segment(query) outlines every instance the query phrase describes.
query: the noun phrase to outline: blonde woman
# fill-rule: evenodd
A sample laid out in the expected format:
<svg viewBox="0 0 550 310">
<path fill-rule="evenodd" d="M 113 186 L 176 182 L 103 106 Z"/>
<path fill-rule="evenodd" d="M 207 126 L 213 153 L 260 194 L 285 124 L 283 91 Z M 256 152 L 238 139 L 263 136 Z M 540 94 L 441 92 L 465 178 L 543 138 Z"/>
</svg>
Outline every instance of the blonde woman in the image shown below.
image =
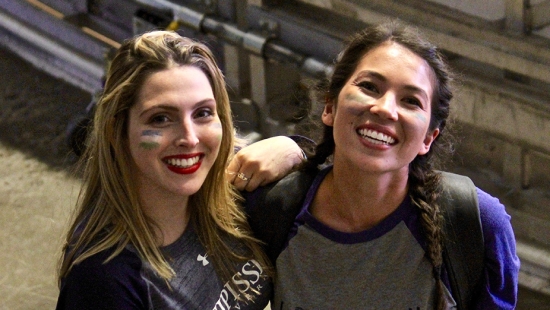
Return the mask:
<svg viewBox="0 0 550 310">
<path fill-rule="evenodd" d="M 60 292 L 56 309 L 263 309 L 267 304 L 271 287 L 269 264 L 251 234 L 245 216 L 236 203 L 239 197 L 225 177 L 226 166 L 233 153 L 235 140 L 229 101 L 223 76 L 206 46 L 172 32 L 156 31 L 132 38 L 122 45 L 113 60 L 107 78 L 103 95 L 97 106 L 93 126 L 82 160 L 84 167 L 84 183 L 72 224 L 68 232 L 59 270 Z"/>
</svg>

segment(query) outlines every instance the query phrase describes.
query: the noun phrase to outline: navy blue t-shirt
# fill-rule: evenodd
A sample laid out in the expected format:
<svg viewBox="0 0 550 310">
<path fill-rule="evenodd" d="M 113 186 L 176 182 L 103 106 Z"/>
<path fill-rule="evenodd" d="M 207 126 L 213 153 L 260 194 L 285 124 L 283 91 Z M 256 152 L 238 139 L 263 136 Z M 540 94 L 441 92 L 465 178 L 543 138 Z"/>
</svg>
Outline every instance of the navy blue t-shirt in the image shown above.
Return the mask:
<svg viewBox="0 0 550 310">
<path fill-rule="evenodd" d="M 256 260 L 249 260 L 238 265 L 233 280 L 243 293 L 237 292 L 227 283 L 222 283 L 215 271 L 204 248 L 198 238 L 193 228 L 190 224 L 183 235 L 174 243 L 161 249 L 168 260 L 176 275 L 170 280 L 169 285 L 155 273 L 148 263 L 141 260 L 132 246 L 129 246 L 107 263 L 103 263 L 113 251 L 104 251 L 93 256 L 74 266 L 62 283 L 56 310 L 69 309 L 182 309 L 264 309 L 268 302 L 272 289 L 272 285 L 263 268 Z"/>
</svg>

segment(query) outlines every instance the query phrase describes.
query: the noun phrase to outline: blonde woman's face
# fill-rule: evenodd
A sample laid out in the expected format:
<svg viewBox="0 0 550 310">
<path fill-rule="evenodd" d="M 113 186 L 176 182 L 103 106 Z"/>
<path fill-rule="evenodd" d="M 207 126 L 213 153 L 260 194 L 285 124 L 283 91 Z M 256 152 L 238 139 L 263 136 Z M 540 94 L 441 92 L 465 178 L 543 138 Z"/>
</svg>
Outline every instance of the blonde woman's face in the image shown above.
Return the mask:
<svg viewBox="0 0 550 310">
<path fill-rule="evenodd" d="M 190 66 L 181 66 L 154 73 L 145 82 L 139 93 L 137 101 L 129 112 L 129 147 L 133 162 L 134 176 L 138 182 L 140 196 L 150 199 L 161 199 L 173 196 L 187 197 L 197 192 L 204 182 L 218 155 L 223 133 L 221 123 L 217 113 L 213 91 L 206 76 L 200 69 Z"/>
</svg>

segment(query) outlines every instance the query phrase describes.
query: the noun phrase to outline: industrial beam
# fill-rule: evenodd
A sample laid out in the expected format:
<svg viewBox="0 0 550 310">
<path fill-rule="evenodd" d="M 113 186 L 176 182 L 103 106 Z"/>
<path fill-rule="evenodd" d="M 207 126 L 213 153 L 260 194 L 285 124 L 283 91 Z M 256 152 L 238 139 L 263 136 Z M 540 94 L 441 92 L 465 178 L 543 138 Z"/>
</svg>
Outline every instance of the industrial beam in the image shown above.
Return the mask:
<svg viewBox="0 0 550 310">
<path fill-rule="evenodd" d="M 58 18 L 44 12 L 25 1 L 9 0 L 0 2 L 0 31 L 2 39 L 0 43 L 21 56 L 27 61 L 47 72 L 89 92 L 93 93 L 101 88 L 101 79 L 104 74 L 104 56 L 107 50 L 107 45 L 91 37 L 78 28 L 63 22 Z M 62 37 L 63 41 L 54 34 Z M 74 42 L 71 46 L 68 41 Z"/>
<path fill-rule="evenodd" d="M 249 32 L 241 30 L 236 24 L 218 20 L 217 18 L 208 16 L 204 13 L 189 7 L 181 5 L 177 5 L 165 0 L 139 0 L 137 1 L 161 9 L 169 9 L 173 11 L 174 17 L 174 21 L 176 25 L 185 27 L 205 34 L 212 35 L 225 42 L 243 48 L 250 53 L 254 55 L 263 57 L 272 61 L 287 63 L 294 65 L 305 73 L 316 78 L 323 78 L 330 74 L 332 67 L 324 62 L 308 55 L 301 54 L 286 46 L 271 40 L 272 38 L 263 35 L 256 32 Z"/>
<path fill-rule="evenodd" d="M 539 4 L 529 5 L 526 9 L 526 25 L 530 31 L 538 30 L 550 25 L 550 0 L 546 0 L 546 1 L 538 3 Z"/>
<path fill-rule="evenodd" d="M 508 33 L 515 34 L 523 34 L 526 29 L 524 21 L 525 9 L 525 5 L 524 0 L 505 0 L 505 28 Z"/>
</svg>

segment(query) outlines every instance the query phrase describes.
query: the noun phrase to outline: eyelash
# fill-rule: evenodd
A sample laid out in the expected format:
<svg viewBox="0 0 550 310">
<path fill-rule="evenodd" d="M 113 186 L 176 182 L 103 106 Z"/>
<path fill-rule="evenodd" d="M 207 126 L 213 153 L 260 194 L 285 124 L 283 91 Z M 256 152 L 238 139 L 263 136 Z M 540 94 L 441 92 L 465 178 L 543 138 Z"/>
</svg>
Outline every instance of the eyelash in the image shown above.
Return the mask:
<svg viewBox="0 0 550 310">
<path fill-rule="evenodd" d="M 365 81 L 357 81 L 352 84 L 358 87 L 363 91 L 376 92 L 378 92 L 378 89 L 374 83 Z M 373 89 L 374 87 L 374 91 Z"/>
<path fill-rule="evenodd" d="M 199 110 L 194 114 L 195 118 L 204 118 L 209 117 L 214 115 L 214 112 L 209 108 L 204 108 Z M 208 114 L 203 116 L 200 115 L 204 113 Z"/>
<path fill-rule="evenodd" d="M 172 121 L 172 119 L 169 114 L 164 113 L 160 113 L 158 114 L 152 115 L 149 119 L 148 124 L 155 126 L 159 126 L 160 127 Z M 193 118 L 196 119 L 202 120 L 203 119 L 208 119 L 216 114 L 215 113 L 211 108 L 202 108 L 198 110 L 193 114 Z"/>
<path fill-rule="evenodd" d="M 153 115 L 150 119 L 149 123 L 152 124 L 156 125 L 163 124 L 169 121 L 170 121 L 170 119 L 167 115 L 163 114 L 156 114 L 158 115 Z"/>
<path fill-rule="evenodd" d="M 419 107 L 422 107 L 422 105 L 420 101 L 418 99 L 414 98 L 407 98 L 406 101 L 409 102 L 409 103 Z"/>
<path fill-rule="evenodd" d="M 374 83 L 366 81 L 356 81 L 352 83 L 354 84 L 353 85 L 358 87 L 364 92 L 371 92 L 378 93 L 378 89 L 376 85 Z M 406 98 L 404 101 L 415 106 L 422 107 L 421 103 L 418 99 L 414 97 L 409 97 L 411 98 Z"/>
</svg>

